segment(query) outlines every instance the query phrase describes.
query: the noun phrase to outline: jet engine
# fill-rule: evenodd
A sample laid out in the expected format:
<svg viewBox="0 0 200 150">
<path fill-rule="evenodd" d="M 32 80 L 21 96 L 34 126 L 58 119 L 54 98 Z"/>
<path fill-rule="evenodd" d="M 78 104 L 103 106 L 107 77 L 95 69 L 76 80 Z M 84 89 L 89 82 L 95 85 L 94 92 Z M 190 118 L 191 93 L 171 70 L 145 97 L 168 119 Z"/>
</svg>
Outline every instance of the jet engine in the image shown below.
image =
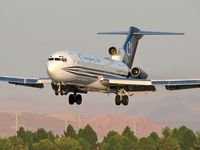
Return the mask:
<svg viewBox="0 0 200 150">
<path fill-rule="evenodd" d="M 108 53 L 112 56 L 118 54 L 118 50 L 114 47 L 110 47 L 108 50 Z"/>
<path fill-rule="evenodd" d="M 141 69 L 137 67 L 135 67 L 130 70 L 130 75 L 135 78 L 140 79 L 147 79 L 148 75 L 146 72 Z"/>
<path fill-rule="evenodd" d="M 124 50 L 122 49 L 118 49 L 115 47 L 111 47 L 108 49 L 108 53 L 112 56 L 112 59 L 122 61 L 124 57 Z"/>
</svg>

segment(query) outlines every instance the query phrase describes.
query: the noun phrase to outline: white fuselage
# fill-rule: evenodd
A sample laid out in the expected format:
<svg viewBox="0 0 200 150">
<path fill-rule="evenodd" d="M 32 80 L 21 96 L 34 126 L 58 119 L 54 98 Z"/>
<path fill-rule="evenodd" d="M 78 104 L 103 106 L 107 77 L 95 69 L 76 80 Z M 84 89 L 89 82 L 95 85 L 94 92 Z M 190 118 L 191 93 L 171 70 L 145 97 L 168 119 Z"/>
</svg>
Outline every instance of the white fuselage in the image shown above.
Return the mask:
<svg viewBox="0 0 200 150">
<path fill-rule="evenodd" d="M 127 77 L 129 72 L 129 68 L 123 62 L 111 59 L 106 57 L 93 55 L 94 54 L 90 54 L 83 52 L 79 52 L 68 50 L 67 51 L 57 52 L 51 55 L 49 58 L 47 65 L 47 72 L 49 76 L 52 80 L 53 82 L 58 83 L 73 85 L 79 87 L 84 88 L 90 91 L 95 91 L 108 92 L 110 88 L 105 86 L 100 83 L 100 77 L 125 78 Z"/>
</svg>

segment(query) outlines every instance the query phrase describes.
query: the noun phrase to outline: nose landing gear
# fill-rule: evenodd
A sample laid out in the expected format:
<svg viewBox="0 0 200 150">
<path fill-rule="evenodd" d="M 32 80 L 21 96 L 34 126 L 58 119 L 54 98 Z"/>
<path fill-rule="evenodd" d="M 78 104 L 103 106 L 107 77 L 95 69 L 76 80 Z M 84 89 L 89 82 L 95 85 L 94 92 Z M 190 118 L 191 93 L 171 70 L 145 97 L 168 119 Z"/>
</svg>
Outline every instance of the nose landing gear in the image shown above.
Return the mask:
<svg viewBox="0 0 200 150">
<path fill-rule="evenodd" d="M 67 85 L 63 85 L 62 83 L 53 83 L 51 84 L 54 91 L 55 91 L 55 95 L 57 96 L 58 95 L 62 95 L 60 96 L 67 95 L 69 92 L 71 87 Z"/>
<path fill-rule="evenodd" d="M 77 92 L 80 93 L 88 93 L 77 89 L 70 85 L 65 85 L 60 82 L 57 83 L 51 83 L 51 85 L 54 91 L 55 91 L 55 95 L 57 96 L 58 95 L 62 95 L 60 96 L 66 95 L 70 92 L 72 92 L 75 94 L 70 94 L 68 100 L 69 104 L 72 105 L 75 103 L 78 105 L 81 105 L 82 101 L 82 97 L 79 93 L 78 95 Z"/>
</svg>

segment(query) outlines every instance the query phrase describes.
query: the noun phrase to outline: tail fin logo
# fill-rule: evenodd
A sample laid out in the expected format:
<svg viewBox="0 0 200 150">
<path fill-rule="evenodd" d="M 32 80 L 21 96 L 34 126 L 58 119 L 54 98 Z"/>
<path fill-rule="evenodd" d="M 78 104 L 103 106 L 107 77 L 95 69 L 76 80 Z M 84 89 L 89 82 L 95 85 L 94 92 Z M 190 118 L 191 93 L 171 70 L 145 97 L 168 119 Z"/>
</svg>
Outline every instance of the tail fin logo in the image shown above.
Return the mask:
<svg viewBox="0 0 200 150">
<path fill-rule="evenodd" d="M 126 48 L 127 55 L 130 56 L 131 54 L 132 46 L 132 42 L 130 41 L 128 41 Z"/>
</svg>

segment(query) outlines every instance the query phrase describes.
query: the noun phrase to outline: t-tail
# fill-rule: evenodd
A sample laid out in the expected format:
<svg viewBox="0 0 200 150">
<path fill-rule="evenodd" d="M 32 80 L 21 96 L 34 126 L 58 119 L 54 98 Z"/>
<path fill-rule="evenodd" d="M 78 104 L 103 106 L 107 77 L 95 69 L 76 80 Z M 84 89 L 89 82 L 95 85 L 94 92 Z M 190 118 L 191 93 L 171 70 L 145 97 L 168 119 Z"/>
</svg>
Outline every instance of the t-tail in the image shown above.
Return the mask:
<svg viewBox="0 0 200 150">
<path fill-rule="evenodd" d="M 127 37 L 122 48 L 124 52 L 124 56 L 122 61 L 130 68 L 132 68 L 132 66 L 136 52 L 139 40 L 145 35 L 184 35 L 184 33 L 167 32 L 159 32 L 145 31 L 141 31 L 141 30 L 137 28 L 132 26 L 131 28 L 130 26 L 128 33 L 127 31 L 123 32 L 101 32 L 97 34 L 105 34 L 122 35 L 127 35 Z"/>
</svg>

